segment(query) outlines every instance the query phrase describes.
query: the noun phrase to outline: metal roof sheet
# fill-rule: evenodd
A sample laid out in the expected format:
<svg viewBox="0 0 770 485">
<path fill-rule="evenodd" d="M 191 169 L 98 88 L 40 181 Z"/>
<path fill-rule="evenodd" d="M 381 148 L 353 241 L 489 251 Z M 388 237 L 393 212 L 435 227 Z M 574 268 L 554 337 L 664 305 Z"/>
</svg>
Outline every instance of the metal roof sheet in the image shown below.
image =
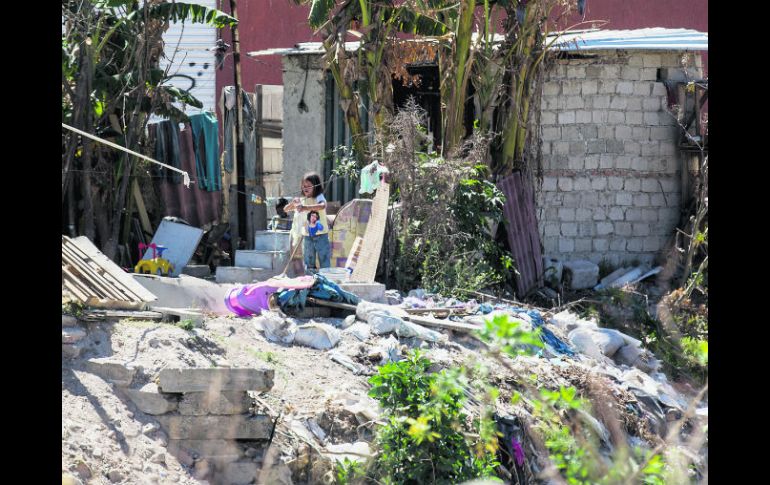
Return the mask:
<svg viewBox="0 0 770 485">
<path fill-rule="evenodd" d="M 551 47 L 552 50 L 567 51 L 606 50 L 622 49 L 627 50 L 708 50 L 708 34 L 690 29 L 648 28 L 631 30 L 598 30 L 563 32 Z M 325 52 L 321 42 L 299 43 L 290 48 L 277 48 L 248 52 L 248 56 L 321 54 Z M 356 51 L 360 45 L 358 41 L 346 42 L 346 51 Z M 554 38 L 558 34 L 550 34 L 549 38 Z"/>
</svg>

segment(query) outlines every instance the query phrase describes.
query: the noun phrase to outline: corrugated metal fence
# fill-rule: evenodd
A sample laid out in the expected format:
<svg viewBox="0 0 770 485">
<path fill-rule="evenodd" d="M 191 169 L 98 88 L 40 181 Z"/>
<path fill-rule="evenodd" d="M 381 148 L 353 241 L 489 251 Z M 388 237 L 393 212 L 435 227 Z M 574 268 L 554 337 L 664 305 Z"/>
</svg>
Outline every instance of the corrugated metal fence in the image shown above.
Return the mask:
<svg viewBox="0 0 770 485">
<path fill-rule="evenodd" d="M 504 212 L 507 234 L 509 243 L 516 267 L 520 274 L 517 278 L 517 297 L 522 298 L 533 289 L 542 286 L 543 262 L 535 209 L 534 191 L 526 176 L 521 172 L 514 172 L 513 174 L 500 180 L 497 185 L 506 197 Z"/>
</svg>

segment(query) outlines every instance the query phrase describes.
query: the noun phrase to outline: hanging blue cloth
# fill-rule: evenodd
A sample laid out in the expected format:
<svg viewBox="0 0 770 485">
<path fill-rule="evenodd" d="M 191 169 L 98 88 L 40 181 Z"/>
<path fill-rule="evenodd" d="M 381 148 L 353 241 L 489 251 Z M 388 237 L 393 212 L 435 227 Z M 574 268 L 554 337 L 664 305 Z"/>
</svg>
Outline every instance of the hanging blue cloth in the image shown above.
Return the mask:
<svg viewBox="0 0 770 485">
<path fill-rule="evenodd" d="M 360 301 L 359 297 L 342 289 L 336 284 L 319 273 L 314 276 L 314 282 L 312 287 L 304 289 L 290 289 L 284 290 L 278 293 L 278 303 L 282 310 L 293 309 L 304 309 L 307 297 L 310 296 L 320 300 L 357 305 Z"/>
<path fill-rule="evenodd" d="M 202 189 L 209 191 L 217 191 L 222 189 L 219 153 L 218 126 L 216 116 L 210 112 L 204 112 L 202 113 L 190 116 L 195 154 L 197 177 L 198 183 Z"/>
</svg>

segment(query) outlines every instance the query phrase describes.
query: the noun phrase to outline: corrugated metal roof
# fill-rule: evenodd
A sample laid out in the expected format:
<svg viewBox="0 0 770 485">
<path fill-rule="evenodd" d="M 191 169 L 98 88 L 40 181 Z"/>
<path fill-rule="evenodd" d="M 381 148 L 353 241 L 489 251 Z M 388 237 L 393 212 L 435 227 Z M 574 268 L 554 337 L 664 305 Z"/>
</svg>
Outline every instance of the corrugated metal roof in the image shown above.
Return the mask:
<svg viewBox="0 0 770 485">
<path fill-rule="evenodd" d="M 564 33 L 557 39 L 552 48 L 563 51 L 608 50 L 618 49 L 631 50 L 708 50 L 708 34 L 688 29 L 648 28 L 647 29 L 625 30 L 602 30 L 572 33 Z"/>
<path fill-rule="evenodd" d="M 165 55 L 160 62 L 160 67 L 165 70 L 170 64 L 169 75 L 177 74 L 181 76 L 187 76 L 194 80 L 195 86 L 190 90 L 191 94 L 203 103 L 203 110 L 187 106 L 184 111 L 189 114 L 193 114 L 214 109 L 216 105 L 216 69 L 214 52 L 208 50 L 216 44 L 216 29 L 206 24 L 184 22 L 186 23 L 172 23 L 163 35 L 163 39 L 165 43 Z M 175 77 L 166 83 L 180 89 L 190 89 L 192 81 L 185 77 Z M 210 8 L 217 8 L 216 0 L 198 0 L 197 3 Z"/>
<path fill-rule="evenodd" d="M 649 28 L 632 30 L 602 30 L 569 32 L 561 33 L 559 38 L 550 49 L 563 51 L 604 50 L 622 49 L 631 50 L 708 50 L 708 34 L 688 29 Z M 247 52 L 248 56 L 320 54 L 325 52 L 321 42 L 298 43 L 292 48 L 276 48 L 259 51 Z M 346 42 L 346 51 L 354 51 L 358 49 L 360 42 Z M 502 41 L 503 36 L 496 35 L 494 39 Z M 557 34 L 553 34 L 548 37 L 553 38 Z"/>
</svg>

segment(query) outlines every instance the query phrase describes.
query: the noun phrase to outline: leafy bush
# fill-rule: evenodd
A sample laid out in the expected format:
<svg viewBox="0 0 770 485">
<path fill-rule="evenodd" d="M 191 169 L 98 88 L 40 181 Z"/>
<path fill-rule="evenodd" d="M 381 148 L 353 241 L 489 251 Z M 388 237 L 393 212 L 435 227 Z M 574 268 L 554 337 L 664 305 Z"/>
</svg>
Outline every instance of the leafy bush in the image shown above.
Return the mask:
<svg viewBox="0 0 770 485">
<path fill-rule="evenodd" d="M 386 413 L 387 423 L 379 430 L 376 442 L 379 452 L 368 470 L 368 475 L 381 483 L 457 483 L 477 477 L 493 477 L 497 462 L 495 455 L 497 444 L 493 423 L 488 417 L 471 421 L 465 411 L 467 380 L 460 369 L 429 373 L 430 362 L 416 351 L 404 360 L 385 364 L 370 380 L 372 388 L 369 394 L 380 402 Z"/>
</svg>

